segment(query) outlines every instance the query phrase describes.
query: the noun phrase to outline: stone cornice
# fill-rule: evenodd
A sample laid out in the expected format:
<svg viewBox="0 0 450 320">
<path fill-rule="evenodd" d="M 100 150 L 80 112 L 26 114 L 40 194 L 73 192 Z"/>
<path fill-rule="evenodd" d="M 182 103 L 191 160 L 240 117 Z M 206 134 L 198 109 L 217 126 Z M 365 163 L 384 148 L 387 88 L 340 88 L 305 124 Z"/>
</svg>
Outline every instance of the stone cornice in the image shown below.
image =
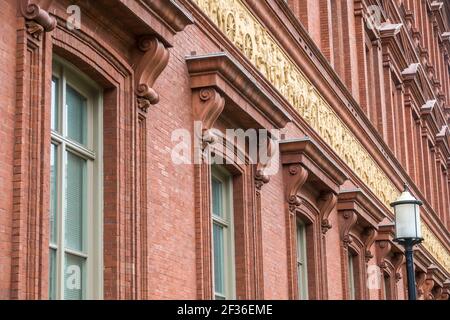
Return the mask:
<svg viewBox="0 0 450 320">
<path fill-rule="evenodd" d="M 365 227 L 373 227 L 378 230 L 378 225 L 385 217 L 383 210 L 365 194 L 363 190 L 358 188 L 356 189 L 346 189 L 340 190 L 338 197 L 338 211 L 347 210 L 351 210 L 355 211 L 358 215 L 358 219 L 361 225 Z"/>
<path fill-rule="evenodd" d="M 171 30 L 175 33 L 183 31 L 186 26 L 193 23 L 193 19 L 191 15 L 187 10 L 174 0 L 139 0 L 149 6 L 156 14 L 164 20 Z"/>
<path fill-rule="evenodd" d="M 299 163 L 308 170 L 310 176 L 314 176 L 315 179 L 326 185 L 329 190 L 337 194 L 339 190 L 339 186 L 343 184 L 347 178 L 346 174 L 342 171 L 336 163 L 330 159 L 322 149 L 309 137 L 304 137 L 306 138 L 281 141 L 279 145 L 281 157 L 281 163 L 284 165 L 297 164 Z"/>
<path fill-rule="evenodd" d="M 282 128 L 293 119 L 281 104 L 272 94 L 259 85 L 257 81 L 235 60 L 228 53 L 223 52 L 214 54 L 191 56 L 186 57 L 186 61 L 191 79 L 191 89 L 212 86 L 222 90 L 224 82 L 235 89 L 237 93 L 243 96 L 251 102 L 253 106 L 278 128 Z"/>
<path fill-rule="evenodd" d="M 194 22 L 189 12 L 175 0 L 102 0 L 100 1 L 115 2 L 115 5 L 109 5 L 109 16 L 113 19 L 119 19 L 125 26 L 131 30 L 136 30 L 135 32 L 141 35 L 146 34 L 156 36 L 166 47 L 171 47 L 173 43 L 173 37 L 177 32 L 181 32 L 188 25 Z"/>
</svg>

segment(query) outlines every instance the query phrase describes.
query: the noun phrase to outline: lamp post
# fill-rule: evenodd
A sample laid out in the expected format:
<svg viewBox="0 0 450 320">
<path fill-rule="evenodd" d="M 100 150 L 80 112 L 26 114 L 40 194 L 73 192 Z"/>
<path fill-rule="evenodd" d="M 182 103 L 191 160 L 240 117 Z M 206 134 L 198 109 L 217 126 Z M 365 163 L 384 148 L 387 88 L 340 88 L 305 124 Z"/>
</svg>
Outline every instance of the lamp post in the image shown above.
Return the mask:
<svg viewBox="0 0 450 320">
<path fill-rule="evenodd" d="M 421 235 L 420 207 L 423 203 L 412 196 L 406 183 L 404 186 L 404 190 L 398 199 L 390 204 L 394 208 L 395 216 L 395 241 L 401 244 L 405 247 L 405 251 L 407 272 L 408 294 L 409 300 L 416 300 L 416 292 L 415 277 L 413 257 L 413 249 L 414 245 L 419 244 L 423 239 Z"/>
</svg>

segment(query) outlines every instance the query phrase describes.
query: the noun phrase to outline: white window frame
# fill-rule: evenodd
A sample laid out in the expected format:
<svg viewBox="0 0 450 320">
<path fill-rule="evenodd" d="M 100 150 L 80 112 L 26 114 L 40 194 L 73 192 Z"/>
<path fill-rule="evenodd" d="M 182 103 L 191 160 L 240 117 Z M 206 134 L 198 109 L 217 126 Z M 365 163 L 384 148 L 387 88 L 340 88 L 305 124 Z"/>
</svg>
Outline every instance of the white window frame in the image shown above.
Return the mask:
<svg viewBox="0 0 450 320">
<path fill-rule="evenodd" d="M 58 131 L 51 129 L 51 143 L 57 147 L 56 159 L 57 163 L 56 183 L 57 197 L 56 220 L 56 244 L 50 243 L 50 248 L 56 250 L 56 286 L 55 299 L 64 299 L 64 254 L 68 253 L 86 258 L 86 263 L 84 268 L 83 299 L 103 299 L 103 155 L 103 91 L 96 83 L 86 76 L 74 66 L 61 58 L 54 56 L 53 61 L 53 67 L 52 78 L 58 78 L 58 117 L 57 121 Z M 86 176 L 88 180 L 86 194 L 86 209 L 83 229 L 84 233 L 85 252 L 77 252 L 65 247 L 64 230 L 65 172 L 67 168 L 67 158 L 66 151 L 69 151 L 75 155 L 86 160 Z M 87 140 L 85 145 L 76 142 L 67 137 L 67 109 L 64 103 L 66 99 L 66 84 L 68 84 L 87 99 Z"/>
<path fill-rule="evenodd" d="M 214 241 L 213 236 L 211 237 L 212 275 L 212 282 L 214 295 L 214 299 L 221 298 L 227 300 L 232 300 L 236 298 L 235 287 L 235 256 L 234 233 L 233 194 L 233 189 L 232 185 L 233 181 L 232 177 L 227 170 L 219 166 L 213 165 L 211 168 L 211 211 L 213 211 L 212 179 L 214 178 L 222 183 L 222 201 L 224 217 L 218 217 L 211 212 L 211 235 L 214 229 L 214 223 L 224 227 L 224 273 L 225 279 L 224 283 L 225 287 L 225 295 L 215 292 L 214 273 Z"/>
<path fill-rule="evenodd" d="M 306 234 L 306 226 L 303 221 L 297 218 L 297 226 L 296 230 L 297 240 L 297 276 L 298 294 L 299 300 L 308 300 L 309 295 L 308 292 L 308 274 L 307 257 Z"/>
</svg>

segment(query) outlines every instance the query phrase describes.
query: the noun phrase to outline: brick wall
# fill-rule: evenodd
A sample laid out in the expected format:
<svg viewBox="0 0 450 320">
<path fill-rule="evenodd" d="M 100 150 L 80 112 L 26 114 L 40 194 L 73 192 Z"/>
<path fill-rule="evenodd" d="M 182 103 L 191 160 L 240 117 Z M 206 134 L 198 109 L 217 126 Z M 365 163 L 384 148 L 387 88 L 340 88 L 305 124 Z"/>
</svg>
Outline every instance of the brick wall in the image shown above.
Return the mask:
<svg viewBox="0 0 450 320">
<path fill-rule="evenodd" d="M 7 0 L 1 0 L 0 5 L 2 8 L 2 12 L 1 16 L 4 23 L 2 34 L 0 38 L 0 58 L 2 66 L 0 70 L 0 79 L 2 84 L 0 87 L 0 152 L 1 155 L 0 160 L 0 299 L 6 299 L 10 297 L 11 274 L 11 258 L 12 254 L 11 250 L 12 228 L 12 191 L 14 136 L 14 117 L 15 111 L 16 89 L 15 81 L 16 69 L 16 2 Z"/>
</svg>

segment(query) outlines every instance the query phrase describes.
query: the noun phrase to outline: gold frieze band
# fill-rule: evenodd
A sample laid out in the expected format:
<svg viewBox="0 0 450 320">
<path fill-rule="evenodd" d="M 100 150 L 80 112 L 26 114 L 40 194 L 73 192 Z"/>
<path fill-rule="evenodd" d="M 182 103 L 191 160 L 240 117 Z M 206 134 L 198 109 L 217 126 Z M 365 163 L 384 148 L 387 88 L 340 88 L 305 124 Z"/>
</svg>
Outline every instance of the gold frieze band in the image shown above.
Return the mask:
<svg viewBox="0 0 450 320">
<path fill-rule="evenodd" d="M 321 95 L 264 27 L 240 0 L 193 0 L 199 7 L 228 38 L 252 63 L 285 98 L 335 152 L 358 176 L 387 207 L 397 198 L 400 192 L 375 161 L 355 136 Z M 424 223 L 424 247 L 449 271 L 449 252 Z"/>
</svg>

